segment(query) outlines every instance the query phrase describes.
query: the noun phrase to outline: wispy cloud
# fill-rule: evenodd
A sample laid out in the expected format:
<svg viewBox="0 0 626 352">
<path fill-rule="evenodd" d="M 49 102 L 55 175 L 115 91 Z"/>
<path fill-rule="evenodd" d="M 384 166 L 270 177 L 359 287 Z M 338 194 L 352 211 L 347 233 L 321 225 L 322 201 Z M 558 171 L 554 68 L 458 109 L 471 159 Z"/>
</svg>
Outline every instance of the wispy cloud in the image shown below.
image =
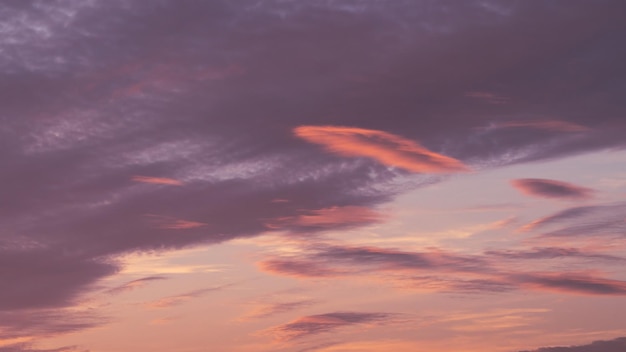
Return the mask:
<svg viewBox="0 0 626 352">
<path fill-rule="evenodd" d="M 618 256 L 572 248 L 544 247 L 516 250 L 489 250 L 480 255 L 466 255 L 433 249 L 418 251 L 401 251 L 396 249 L 319 244 L 306 247 L 295 256 L 284 256 L 267 259 L 258 264 L 261 270 L 269 273 L 305 279 L 350 277 L 354 278 L 371 277 L 396 287 L 421 291 L 459 293 L 494 293 L 521 290 L 535 290 L 588 295 L 626 295 L 626 282 L 604 277 L 596 273 L 569 271 L 541 272 L 533 270 L 530 261 L 564 260 L 592 262 L 621 263 L 626 259 Z M 520 271 L 523 266 L 526 270 Z"/>
<path fill-rule="evenodd" d="M 579 274 L 575 273 L 534 273 L 530 274 L 513 275 L 513 280 L 519 282 L 523 285 L 527 285 L 541 289 L 556 292 L 560 292 L 573 293 L 587 295 L 626 295 L 626 281 L 616 280 L 599 277 L 583 273 Z"/>
<path fill-rule="evenodd" d="M 175 179 L 169 178 L 160 177 L 156 177 L 142 176 L 137 175 L 132 177 L 132 180 L 135 181 L 145 183 L 159 184 L 166 185 L 180 186 L 184 183 L 180 181 Z"/>
<path fill-rule="evenodd" d="M 538 219 L 531 222 L 521 227 L 520 230 L 527 231 L 542 229 L 546 227 L 559 225 L 560 228 L 543 233 L 538 237 L 543 238 L 556 238 L 565 236 L 574 237 L 585 237 L 590 238 L 594 236 L 613 237 L 623 237 L 626 232 L 626 221 L 624 216 L 626 213 L 626 204 L 622 203 L 609 204 L 577 207 L 572 207 Z"/>
<path fill-rule="evenodd" d="M 282 227 L 291 227 L 313 229 L 322 229 L 326 228 L 333 229 L 348 227 L 362 226 L 374 223 L 381 222 L 385 217 L 384 215 L 367 207 L 357 206 L 343 206 L 341 207 L 332 207 L 307 211 L 303 214 L 291 217 L 285 217 L 272 220 L 267 223 L 267 226 L 272 229 L 278 229 Z"/>
<path fill-rule="evenodd" d="M 216 287 L 203 289 L 199 289 L 176 295 L 170 296 L 165 297 L 155 301 L 149 302 L 146 305 L 151 308 L 167 308 L 185 303 L 195 298 L 201 297 L 209 293 L 221 290 L 232 285 L 222 285 Z"/>
<path fill-rule="evenodd" d="M 578 124 L 566 121 L 556 120 L 536 120 L 532 121 L 511 121 L 499 123 L 493 125 L 497 128 L 512 128 L 519 127 L 530 128 L 553 131 L 564 132 L 582 132 L 590 130 L 589 128 Z"/>
<path fill-rule="evenodd" d="M 510 182 L 518 190 L 527 195 L 545 198 L 551 198 L 573 200 L 587 199 L 591 197 L 593 193 L 592 189 L 575 185 L 570 183 L 560 181 L 545 179 L 525 178 L 527 179 L 515 179 Z"/>
<path fill-rule="evenodd" d="M 385 165 L 398 167 L 412 172 L 423 173 L 452 173 L 468 171 L 467 167 L 459 160 L 430 151 L 416 142 L 386 132 L 353 127 L 333 126 L 301 126 L 293 130 L 295 135 L 309 142 L 322 145 L 328 150 L 341 156 L 364 157 L 372 158 Z"/>
<path fill-rule="evenodd" d="M 76 346 L 67 346 L 58 348 L 50 349 L 40 349 L 36 348 L 29 344 L 15 344 L 11 345 L 5 346 L 0 346 L 0 352 L 89 352 L 89 350 L 83 349 Z"/>
<path fill-rule="evenodd" d="M 568 346 L 554 347 L 545 347 L 530 351 L 531 350 L 521 351 L 519 352 L 622 352 L 626 350 L 626 337 L 620 337 L 612 340 L 600 341 L 595 341 L 589 344 L 585 345 Z"/>
<path fill-rule="evenodd" d="M 272 335 L 276 340 L 285 341 L 302 338 L 332 331 L 343 327 L 376 324 L 383 324 L 397 318 L 397 314 L 388 313 L 340 312 L 333 312 L 324 314 L 304 316 L 286 324 L 274 327 L 266 331 L 266 333 Z"/>
<path fill-rule="evenodd" d="M 255 305 L 255 307 L 252 311 L 245 315 L 244 320 L 255 319 L 260 319 L 270 317 L 276 315 L 293 311 L 302 308 L 308 307 L 314 305 L 318 301 L 310 299 L 305 299 L 303 300 L 299 300 L 275 303 L 266 303 Z"/>
<path fill-rule="evenodd" d="M 506 260 L 516 260 L 539 259 L 577 258 L 596 260 L 618 261 L 616 262 L 626 261 L 626 258 L 600 253 L 591 252 L 575 248 L 551 247 L 535 247 L 528 249 L 517 249 L 495 250 L 490 250 L 483 252 L 487 256 L 497 257 Z"/>
<path fill-rule="evenodd" d="M 163 280 L 167 279 L 167 277 L 161 276 L 151 276 L 129 281 L 116 287 L 107 290 L 107 292 L 113 294 L 117 294 L 143 287 L 151 282 Z"/>
</svg>

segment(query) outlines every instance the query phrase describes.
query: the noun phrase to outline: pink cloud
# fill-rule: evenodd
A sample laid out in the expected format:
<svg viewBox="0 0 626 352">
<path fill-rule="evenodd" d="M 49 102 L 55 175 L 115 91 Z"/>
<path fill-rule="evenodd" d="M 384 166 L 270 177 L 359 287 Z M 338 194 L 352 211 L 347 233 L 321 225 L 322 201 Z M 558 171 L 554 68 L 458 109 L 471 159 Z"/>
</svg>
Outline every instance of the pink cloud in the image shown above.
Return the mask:
<svg viewBox="0 0 626 352">
<path fill-rule="evenodd" d="M 511 185 L 524 194 L 531 196 L 546 198 L 551 198 L 571 200 L 575 200 L 586 199 L 592 197 L 593 190 L 589 188 L 584 187 L 561 181 L 542 179 L 528 178 L 526 179 L 517 179 L 511 180 Z"/>
<path fill-rule="evenodd" d="M 385 219 L 383 215 L 367 207 L 359 206 L 344 206 L 342 207 L 332 207 L 308 211 L 306 214 L 290 217 L 284 217 L 273 220 L 267 223 L 268 227 L 274 229 L 289 226 L 301 226 L 306 227 L 329 228 L 349 226 L 356 226 L 379 222 Z"/>
<path fill-rule="evenodd" d="M 324 314 L 314 315 L 301 317 L 288 323 L 272 328 L 266 332 L 273 336 L 277 341 L 287 341 L 332 331 L 339 328 L 353 325 L 380 324 L 392 321 L 396 316 L 395 314 L 385 313 L 340 312 L 333 312 Z"/>
<path fill-rule="evenodd" d="M 169 178 L 156 177 L 142 176 L 136 175 L 138 176 L 133 176 L 132 179 L 134 181 L 145 183 L 159 184 L 166 185 L 171 185 L 180 186 L 184 184 L 180 181 L 175 179 Z"/>
<path fill-rule="evenodd" d="M 322 145 L 329 151 L 342 156 L 357 157 L 368 157 L 388 166 L 392 166 L 418 173 L 452 173 L 468 171 L 468 167 L 458 160 L 429 150 L 414 141 L 386 132 L 352 127 L 332 126 L 301 126 L 294 129 L 295 135 L 309 142 Z"/>
</svg>

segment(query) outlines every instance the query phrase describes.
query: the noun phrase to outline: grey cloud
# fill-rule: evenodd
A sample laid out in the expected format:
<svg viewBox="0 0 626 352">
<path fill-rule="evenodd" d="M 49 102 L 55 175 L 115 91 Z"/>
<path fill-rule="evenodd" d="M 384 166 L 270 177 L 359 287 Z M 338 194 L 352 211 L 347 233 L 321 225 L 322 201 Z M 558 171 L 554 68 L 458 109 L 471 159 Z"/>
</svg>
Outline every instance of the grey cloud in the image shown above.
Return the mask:
<svg viewBox="0 0 626 352">
<path fill-rule="evenodd" d="M 133 290 L 137 288 L 145 285 L 150 282 L 155 281 L 164 280 L 168 277 L 160 276 L 149 276 L 151 277 L 146 277 L 130 281 L 118 286 L 112 288 L 106 291 L 109 293 L 114 294 L 121 293 L 127 291 Z"/>
<path fill-rule="evenodd" d="M 520 351 L 521 352 L 623 352 L 626 348 L 626 337 L 620 337 L 612 340 L 596 341 L 586 345 L 567 346 L 557 347 L 545 347 L 534 350 Z"/>
<path fill-rule="evenodd" d="M 28 344 L 11 344 L 13 345 L 4 346 L 0 347 L 0 352 L 89 352 L 89 350 L 82 349 L 76 346 L 68 346 L 52 349 L 38 349 Z"/>
<path fill-rule="evenodd" d="M 70 333 L 100 326 L 108 322 L 108 320 L 99 315 L 96 311 L 89 309 L 76 310 L 60 309 L 24 309 L 26 310 L 6 311 L 0 311 L 0 339 L 10 339 L 24 337 L 53 337 L 58 335 Z"/>
<path fill-rule="evenodd" d="M 301 317 L 289 323 L 271 328 L 267 331 L 277 339 L 283 341 L 287 341 L 306 337 L 335 330 L 339 328 L 354 325 L 377 323 L 379 324 L 391 321 L 397 318 L 397 314 L 388 313 L 354 312 L 335 312 Z"/>
<path fill-rule="evenodd" d="M 557 237 L 598 236 L 621 237 L 626 233 L 626 204 L 622 203 L 569 208 L 551 215 L 538 219 L 522 227 L 523 230 L 532 230 L 549 226 L 562 225 L 558 228 L 542 233 L 540 237 Z"/>
<path fill-rule="evenodd" d="M 593 190 L 585 187 L 578 186 L 573 184 L 560 181 L 545 179 L 539 179 L 529 178 L 527 179 L 516 179 L 511 181 L 511 184 L 521 192 L 528 195 L 546 198 L 552 198 L 572 200 L 577 200 L 589 198 L 591 197 Z"/>
<path fill-rule="evenodd" d="M 548 274 L 535 273 L 531 274 L 513 275 L 513 280 L 523 284 L 527 284 L 534 285 L 542 289 L 555 292 L 567 292 L 583 294 L 598 295 L 626 295 L 626 281 L 615 280 L 581 274 L 564 273 Z"/>
<path fill-rule="evenodd" d="M 591 259 L 621 262 L 626 260 L 626 258 L 611 255 L 589 252 L 574 248 L 550 247 L 536 247 L 526 250 L 491 250 L 484 253 L 487 256 L 491 256 L 501 258 L 507 260 L 543 259 L 573 258 L 586 259 Z"/>
<path fill-rule="evenodd" d="M 336 278 L 349 275 L 384 275 L 379 277 L 399 287 L 430 291 L 454 293 L 490 293 L 507 292 L 515 290 L 540 290 L 563 293 L 593 295 L 626 295 L 626 282 L 597 275 L 572 271 L 544 272 L 529 271 L 521 272 L 517 266 L 528 260 L 568 258 L 579 260 L 599 260 L 620 263 L 624 258 L 601 253 L 594 253 L 572 248 L 535 248 L 528 250 L 496 250 L 488 251 L 481 255 L 470 256 L 433 250 L 409 252 L 386 248 L 368 247 L 359 247 L 320 244 L 308 246 L 298 257 L 284 257 L 270 258 L 260 263 L 260 268 L 265 272 L 305 279 L 326 278 Z"/>
</svg>

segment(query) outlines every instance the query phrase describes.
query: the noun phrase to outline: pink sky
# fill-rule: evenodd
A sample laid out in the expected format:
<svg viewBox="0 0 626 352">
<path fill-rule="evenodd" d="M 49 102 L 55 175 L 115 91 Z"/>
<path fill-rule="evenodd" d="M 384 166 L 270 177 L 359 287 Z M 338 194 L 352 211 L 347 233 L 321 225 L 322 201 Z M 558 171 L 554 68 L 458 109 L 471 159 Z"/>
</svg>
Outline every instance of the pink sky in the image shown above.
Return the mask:
<svg viewBox="0 0 626 352">
<path fill-rule="evenodd" d="M 207 351 L 354 352 L 410 351 L 453 352 L 621 352 L 626 350 L 626 111 L 623 99 L 625 3 L 619 0 L 487 1 L 268 0 L 256 1 L 25 0 L 0 2 L 0 96 L 5 98 L 0 106 L 0 352 L 203 352 Z"/>
</svg>

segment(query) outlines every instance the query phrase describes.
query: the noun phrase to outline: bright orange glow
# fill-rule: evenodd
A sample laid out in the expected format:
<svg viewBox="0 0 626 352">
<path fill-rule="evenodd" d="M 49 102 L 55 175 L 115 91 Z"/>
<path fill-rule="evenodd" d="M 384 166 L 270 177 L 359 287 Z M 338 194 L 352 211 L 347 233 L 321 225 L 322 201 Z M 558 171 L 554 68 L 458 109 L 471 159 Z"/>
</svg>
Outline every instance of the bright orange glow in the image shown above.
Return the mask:
<svg viewBox="0 0 626 352">
<path fill-rule="evenodd" d="M 309 142 L 324 146 L 328 150 L 341 156 L 362 157 L 368 157 L 374 159 L 383 164 L 400 168 L 417 173 L 452 173 L 468 171 L 467 167 L 459 160 L 429 150 L 415 142 L 386 132 L 352 127 L 332 126 L 301 126 L 294 129 L 295 135 Z"/>
<path fill-rule="evenodd" d="M 179 186 L 183 185 L 183 182 L 174 179 L 168 178 L 155 177 L 143 176 L 133 176 L 132 179 L 134 181 L 146 183 L 158 184 Z"/>
</svg>

